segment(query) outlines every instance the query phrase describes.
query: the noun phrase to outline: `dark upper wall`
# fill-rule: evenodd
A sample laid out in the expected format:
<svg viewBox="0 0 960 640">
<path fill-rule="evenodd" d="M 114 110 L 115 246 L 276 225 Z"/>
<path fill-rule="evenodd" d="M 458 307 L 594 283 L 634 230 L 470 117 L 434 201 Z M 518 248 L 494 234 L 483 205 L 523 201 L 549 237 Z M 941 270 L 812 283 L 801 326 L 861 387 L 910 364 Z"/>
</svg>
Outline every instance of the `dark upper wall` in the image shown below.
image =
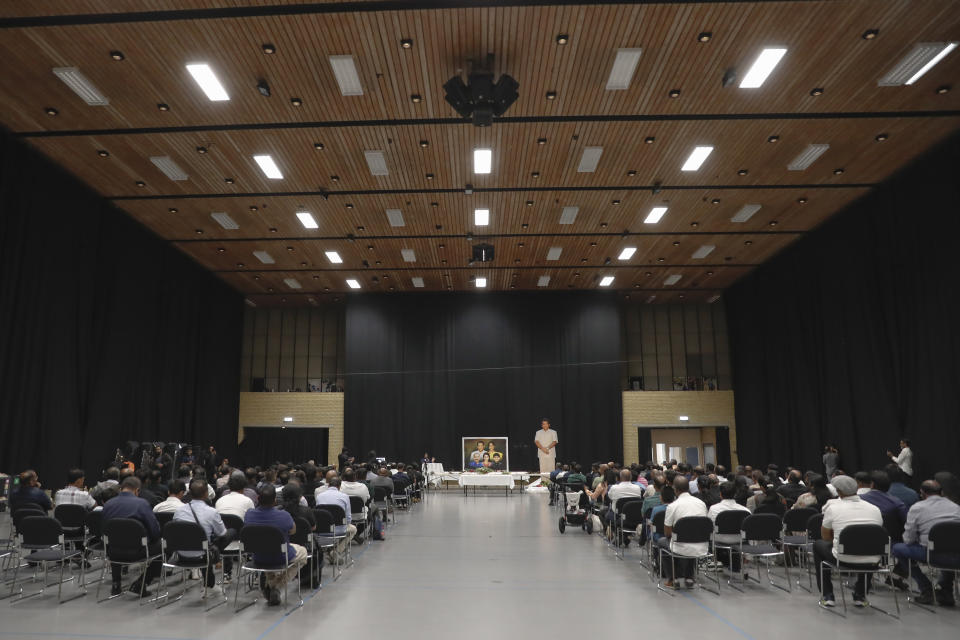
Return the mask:
<svg viewBox="0 0 960 640">
<path fill-rule="evenodd" d="M 0 132 L 0 470 L 13 473 L 31 467 L 38 469 L 45 488 L 62 486 L 66 469 L 79 464 L 88 470 L 88 481 L 127 439 L 178 440 L 200 443 L 215 442 L 222 451 L 235 444 L 242 309 L 242 298 L 199 266 L 142 227 L 32 149 Z"/>
<path fill-rule="evenodd" d="M 957 294 L 958 254 L 956 243 L 960 237 L 960 135 L 954 137 L 841 213 L 835 218 L 733 287 L 726 295 L 734 370 L 740 460 L 755 464 L 773 462 L 817 467 L 824 443 L 837 443 L 846 472 L 884 465 L 886 449 L 895 450 L 902 434 L 912 438 L 920 473 L 928 475 L 939 468 L 957 468 L 956 456 L 960 448 L 960 394 L 957 390 L 960 349 L 957 327 L 960 316 L 960 298 Z"/>
</svg>

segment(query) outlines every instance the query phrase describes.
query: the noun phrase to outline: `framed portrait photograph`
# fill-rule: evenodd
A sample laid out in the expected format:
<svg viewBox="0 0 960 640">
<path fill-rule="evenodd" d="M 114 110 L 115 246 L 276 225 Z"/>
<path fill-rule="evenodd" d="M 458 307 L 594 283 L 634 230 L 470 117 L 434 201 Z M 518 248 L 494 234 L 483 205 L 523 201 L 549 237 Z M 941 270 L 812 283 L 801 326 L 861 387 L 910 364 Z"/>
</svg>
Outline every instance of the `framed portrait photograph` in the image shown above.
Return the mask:
<svg viewBox="0 0 960 640">
<path fill-rule="evenodd" d="M 508 454 L 508 437 L 463 437 L 462 441 L 463 471 L 476 471 L 483 469 L 490 471 L 509 471 Z"/>
</svg>

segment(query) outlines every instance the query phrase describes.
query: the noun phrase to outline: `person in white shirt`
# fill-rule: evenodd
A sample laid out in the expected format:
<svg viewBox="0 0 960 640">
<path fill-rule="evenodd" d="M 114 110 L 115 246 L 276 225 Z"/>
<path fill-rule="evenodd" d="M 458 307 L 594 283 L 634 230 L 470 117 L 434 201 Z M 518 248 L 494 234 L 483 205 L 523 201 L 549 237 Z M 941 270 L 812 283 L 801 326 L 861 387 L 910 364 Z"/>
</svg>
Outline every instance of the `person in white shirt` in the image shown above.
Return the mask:
<svg viewBox="0 0 960 640">
<path fill-rule="evenodd" d="M 535 438 L 535 444 L 538 449 L 538 457 L 541 474 L 547 473 L 548 474 L 554 470 L 556 463 L 556 447 L 558 443 L 557 432 L 552 429 L 549 420 L 545 419 L 541 423 L 541 430 L 536 433 Z"/>
<path fill-rule="evenodd" d="M 84 487 L 85 481 L 85 472 L 81 469 L 73 469 L 68 472 L 68 480 L 67 485 L 56 493 L 54 503 L 57 506 L 64 504 L 78 504 L 89 510 L 93 509 L 96 505 L 96 501 Z"/>
<path fill-rule="evenodd" d="M 154 506 L 153 513 L 165 513 L 167 512 L 174 513 L 184 504 L 182 500 L 186 490 L 186 486 L 182 479 L 174 478 L 168 483 L 168 497 L 163 501 Z"/>
<path fill-rule="evenodd" d="M 696 557 L 706 554 L 709 548 L 709 542 L 700 543 L 678 542 L 673 540 L 673 528 L 679 520 L 685 517 L 707 516 L 707 508 L 704 502 L 693 496 L 689 492 L 689 480 L 682 475 L 678 475 L 674 480 L 673 484 L 677 497 L 674 501 L 667 506 L 664 524 L 664 537 L 656 542 L 661 546 L 667 548 L 675 555 Z M 692 584 L 692 580 L 695 560 L 677 558 L 675 562 L 678 572 L 686 579 L 688 586 Z M 665 583 L 666 587 L 671 588 L 675 585 L 671 562 L 663 562 L 663 569 L 668 579 Z"/>
<path fill-rule="evenodd" d="M 735 501 L 737 487 L 735 482 L 729 481 L 720 484 L 720 491 L 721 501 L 709 507 L 707 515 L 715 525 L 718 514 L 727 511 L 742 511 L 749 514 L 749 509 Z M 732 572 L 739 573 L 741 560 L 739 552 L 732 552 L 724 548 L 717 548 L 716 552 L 718 560 L 726 566 L 731 567 Z M 737 544 L 740 540 L 740 534 L 715 534 L 714 538 L 716 542 L 724 544 Z M 734 557 L 730 558 L 731 552 Z"/>
<path fill-rule="evenodd" d="M 369 501 L 370 497 L 369 489 L 365 483 L 356 481 L 356 472 L 349 468 L 344 471 L 341 486 L 341 491 L 349 496 L 356 496 L 361 498 L 365 504 Z"/>
<path fill-rule="evenodd" d="M 226 514 L 238 516 L 243 519 L 247 511 L 255 507 L 253 501 L 243 492 L 247 485 L 246 477 L 244 473 L 240 471 L 234 471 L 230 476 L 228 483 L 228 491 L 217 500 L 215 507 L 218 513 L 222 515 Z"/>
<path fill-rule="evenodd" d="M 839 495 L 839 499 L 829 501 L 823 510 L 824 516 L 821 531 L 821 540 L 814 541 L 813 552 L 816 567 L 822 567 L 822 571 L 816 571 L 818 587 L 821 591 L 820 605 L 827 607 L 835 606 L 835 602 L 829 565 L 837 565 L 838 561 L 848 563 L 852 561 L 869 566 L 878 564 L 882 559 L 878 556 L 862 556 L 848 557 L 838 551 L 839 541 L 842 531 L 848 526 L 862 524 L 874 524 L 882 526 L 883 520 L 879 508 L 861 499 L 857 494 L 857 482 L 851 476 L 836 476 L 832 481 Z M 868 606 L 866 599 L 866 574 L 859 574 L 854 589 L 854 605 L 860 607 Z"/>
<path fill-rule="evenodd" d="M 644 488 L 632 482 L 632 472 L 628 469 L 622 469 L 619 476 L 620 482 L 609 487 L 607 494 L 610 500 L 611 506 L 607 513 L 607 518 L 611 523 L 615 519 L 617 510 L 617 504 L 621 498 L 635 497 L 643 499 L 644 495 Z"/>
<path fill-rule="evenodd" d="M 889 450 L 886 452 L 888 457 L 900 468 L 902 472 L 912 479 L 913 475 L 912 456 L 912 451 L 910 447 L 910 443 L 908 439 L 904 438 L 898 443 L 901 449 L 899 454 L 895 455 Z"/>
</svg>

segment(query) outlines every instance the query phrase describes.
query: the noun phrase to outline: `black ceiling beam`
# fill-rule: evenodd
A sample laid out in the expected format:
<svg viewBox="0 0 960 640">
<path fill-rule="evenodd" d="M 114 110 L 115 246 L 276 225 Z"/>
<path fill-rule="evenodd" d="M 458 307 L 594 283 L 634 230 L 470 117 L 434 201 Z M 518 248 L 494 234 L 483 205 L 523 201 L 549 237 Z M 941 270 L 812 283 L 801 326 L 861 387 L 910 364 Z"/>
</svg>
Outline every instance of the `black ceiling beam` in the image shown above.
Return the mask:
<svg viewBox="0 0 960 640">
<path fill-rule="evenodd" d="M 703 231 L 652 232 L 621 232 L 547 233 L 473 233 L 473 241 L 496 239 L 527 238 L 613 238 L 638 237 L 699 236 L 802 235 L 809 232 L 802 230 L 759 230 L 755 231 L 719 231 L 715 232 Z M 346 236 L 314 236 L 304 237 L 300 236 L 286 237 L 269 236 L 238 238 L 206 238 L 198 237 L 169 239 L 168 242 L 181 243 L 229 243 L 271 241 L 332 241 L 417 240 L 421 239 L 434 240 L 461 240 L 468 241 L 464 233 L 459 234 L 411 235 L 363 235 L 350 237 Z"/>
<path fill-rule="evenodd" d="M 928 110 L 920 111 L 813 112 L 809 113 L 780 112 L 772 113 L 647 114 L 629 114 L 607 115 L 598 114 L 545 116 L 521 116 L 494 118 L 494 124 L 539 123 L 655 122 L 740 121 L 765 120 L 806 120 L 916 118 L 939 118 L 960 117 L 960 110 Z M 440 118 L 291 122 L 247 123 L 216 125 L 197 125 L 173 127 L 143 127 L 100 129 L 25 131 L 12 133 L 16 138 L 41 138 L 186 133 L 287 130 L 318 128 L 339 128 L 393 126 L 462 125 L 471 124 L 470 118 L 448 117 Z"/>
<path fill-rule="evenodd" d="M 678 264 L 666 264 L 662 263 L 622 265 L 615 264 L 605 265 L 592 265 L 588 264 L 570 265 L 496 266 L 489 263 L 476 263 L 472 265 L 454 266 L 449 265 L 413 267 L 385 267 L 381 266 L 336 268 L 311 268 L 307 267 L 262 269 L 254 268 L 209 270 L 213 273 L 244 273 L 254 275 L 260 274 L 297 272 L 302 273 L 321 272 L 344 273 L 368 272 L 372 275 L 382 272 L 410 272 L 415 273 L 433 271 L 475 271 L 479 269 L 502 271 L 510 270 L 515 271 L 542 271 L 546 269 L 569 270 L 584 270 L 591 269 L 598 270 L 648 268 L 701 268 L 708 269 L 731 268 L 754 268 L 763 263 L 747 263 L 697 264 L 684 263 Z"/>
<path fill-rule="evenodd" d="M 0 29 L 108 24 L 207 20 L 290 16 L 320 14 L 499 7 L 525 7 L 582 5 L 587 3 L 582 0 L 382 0 L 366 2 L 314 3 L 295 5 L 271 5 L 137 12 L 100 13 L 8 18 L 0 20 Z M 811 2 L 823 0 L 590 0 L 588 4 L 601 5 L 672 5 L 695 4 L 761 4 L 769 2 Z"/>
</svg>

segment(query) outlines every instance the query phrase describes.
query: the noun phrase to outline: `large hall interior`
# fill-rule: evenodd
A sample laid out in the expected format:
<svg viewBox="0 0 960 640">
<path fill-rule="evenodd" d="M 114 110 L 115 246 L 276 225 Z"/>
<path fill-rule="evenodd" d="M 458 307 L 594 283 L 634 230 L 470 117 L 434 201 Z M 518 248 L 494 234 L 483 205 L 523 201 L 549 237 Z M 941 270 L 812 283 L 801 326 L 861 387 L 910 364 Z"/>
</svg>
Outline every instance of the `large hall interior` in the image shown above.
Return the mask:
<svg viewBox="0 0 960 640">
<path fill-rule="evenodd" d="M 955 638 L 960 615 L 960 396 L 956 241 L 960 236 L 960 6 L 958 0 L 350 0 L 0 0 L 0 322 L 0 639 L 251 640 L 385 633 L 402 639 L 466 633 L 522 638 L 622 633 L 756 639 L 792 633 L 855 638 Z"/>
</svg>

